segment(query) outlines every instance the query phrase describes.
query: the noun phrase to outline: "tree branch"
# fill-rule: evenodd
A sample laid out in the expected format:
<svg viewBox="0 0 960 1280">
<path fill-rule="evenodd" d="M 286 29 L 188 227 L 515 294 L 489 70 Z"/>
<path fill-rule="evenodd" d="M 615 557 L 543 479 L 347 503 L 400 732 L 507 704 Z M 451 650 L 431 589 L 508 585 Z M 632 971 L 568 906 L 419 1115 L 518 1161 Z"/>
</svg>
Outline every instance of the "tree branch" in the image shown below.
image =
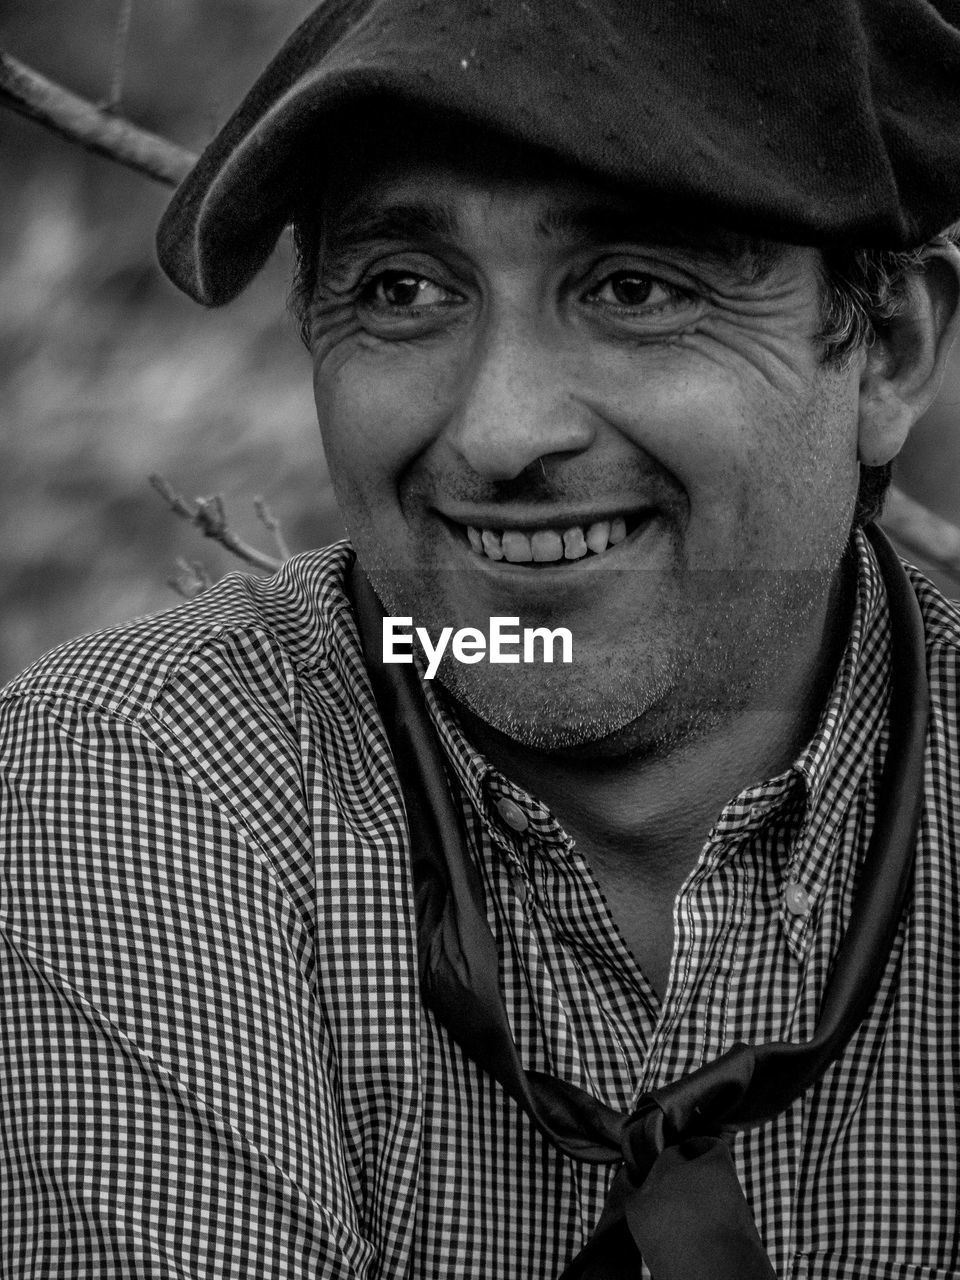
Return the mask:
<svg viewBox="0 0 960 1280">
<path fill-rule="evenodd" d="M 195 162 L 194 154 L 64 89 L 0 50 L 0 103 L 45 126 L 72 142 L 121 164 L 166 185 L 177 186 Z"/>
<path fill-rule="evenodd" d="M 291 553 L 282 530 L 281 524 L 262 496 L 256 496 L 253 501 L 255 510 L 262 524 L 273 536 L 276 547 L 281 560 L 285 561 L 291 557 Z"/>
<path fill-rule="evenodd" d="M 198 561 L 191 562 L 179 557 L 175 563 L 180 571 L 179 576 L 166 578 L 167 584 L 184 599 L 191 600 L 204 591 L 212 584 L 212 579 L 205 565 Z"/>
<path fill-rule="evenodd" d="M 117 26 L 114 40 L 113 59 L 109 95 L 105 105 L 106 109 L 115 114 L 120 110 L 122 101 L 128 43 L 132 16 L 133 0 L 120 0 Z"/>
<path fill-rule="evenodd" d="M 239 559 L 257 568 L 276 573 L 282 566 L 283 560 L 270 556 L 245 542 L 229 526 L 222 495 L 196 499 L 193 507 L 160 475 L 152 474 L 149 478 L 151 484 L 164 499 L 172 511 L 198 528 L 204 535 L 218 542 Z"/>
</svg>

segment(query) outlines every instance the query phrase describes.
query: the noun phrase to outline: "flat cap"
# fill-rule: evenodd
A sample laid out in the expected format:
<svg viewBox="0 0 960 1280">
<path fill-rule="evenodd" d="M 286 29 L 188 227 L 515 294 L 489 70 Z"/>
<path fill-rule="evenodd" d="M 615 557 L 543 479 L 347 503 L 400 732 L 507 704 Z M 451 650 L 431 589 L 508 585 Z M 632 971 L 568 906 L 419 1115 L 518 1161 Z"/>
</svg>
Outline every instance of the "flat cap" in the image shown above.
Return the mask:
<svg viewBox="0 0 960 1280">
<path fill-rule="evenodd" d="M 322 179 L 324 129 L 332 114 L 364 101 L 407 102 L 458 117 L 537 147 L 600 179 L 739 229 L 788 242 L 904 248 L 917 245 L 960 217 L 960 0 L 324 0 L 290 37 L 178 189 L 158 228 L 159 262 L 176 285 L 205 305 L 221 305 L 236 296 L 263 265 L 291 215 L 306 174 Z"/>
</svg>

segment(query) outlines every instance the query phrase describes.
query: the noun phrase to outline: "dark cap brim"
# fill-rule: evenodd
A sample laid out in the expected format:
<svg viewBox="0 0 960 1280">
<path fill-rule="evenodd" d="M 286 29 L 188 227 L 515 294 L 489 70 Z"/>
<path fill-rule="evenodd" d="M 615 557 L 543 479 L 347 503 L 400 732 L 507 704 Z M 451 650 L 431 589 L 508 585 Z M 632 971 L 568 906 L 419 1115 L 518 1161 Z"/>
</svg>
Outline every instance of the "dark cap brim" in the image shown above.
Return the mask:
<svg viewBox="0 0 960 1280">
<path fill-rule="evenodd" d="M 590 0 L 532 0 L 521 5 L 485 0 L 336 0 L 320 6 L 287 42 L 178 189 L 159 226 L 160 264 L 179 287 L 206 306 L 233 299 L 264 264 L 289 218 L 306 181 L 322 181 L 325 126 L 335 115 L 362 101 L 407 102 L 505 134 L 610 184 L 655 196 L 675 207 L 775 239 L 812 245 L 843 242 L 899 248 L 919 243 L 960 216 L 960 35 L 926 0 L 811 0 L 793 7 L 788 25 L 775 4 L 768 15 L 752 0 L 676 5 L 674 0 Z"/>
</svg>

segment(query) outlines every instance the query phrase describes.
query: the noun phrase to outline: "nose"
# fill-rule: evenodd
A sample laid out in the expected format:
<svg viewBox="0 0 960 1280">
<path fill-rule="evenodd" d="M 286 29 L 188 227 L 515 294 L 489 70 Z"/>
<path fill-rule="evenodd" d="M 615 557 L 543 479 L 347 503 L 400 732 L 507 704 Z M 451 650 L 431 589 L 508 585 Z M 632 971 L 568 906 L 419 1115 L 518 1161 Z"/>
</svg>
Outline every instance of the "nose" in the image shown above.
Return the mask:
<svg viewBox="0 0 960 1280">
<path fill-rule="evenodd" d="M 588 406 L 576 395 L 576 355 L 552 334 L 515 320 L 491 317 L 473 348 L 456 386 L 456 401 L 448 421 L 448 441 L 476 473 L 490 480 L 512 480 L 536 460 L 559 454 L 573 454 L 587 450 L 596 436 L 596 423 Z"/>
</svg>

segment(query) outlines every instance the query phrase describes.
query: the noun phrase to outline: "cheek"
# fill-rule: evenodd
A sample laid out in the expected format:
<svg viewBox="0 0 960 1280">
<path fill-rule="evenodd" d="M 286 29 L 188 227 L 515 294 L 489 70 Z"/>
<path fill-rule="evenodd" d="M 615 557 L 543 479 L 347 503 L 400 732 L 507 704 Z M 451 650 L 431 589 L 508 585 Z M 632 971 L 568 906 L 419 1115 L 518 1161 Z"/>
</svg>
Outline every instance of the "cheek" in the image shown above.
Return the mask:
<svg viewBox="0 0 960 1280">
<path fill-rule="evenodd" d="M 706 358 L 678 344 L 643 360 L 625 359 L 609 362 L 601 382 L 605 417 L 671 476 L 686 494 L 688 514 L 685 542 L 688 555 L 698 563 L 747 556 L 794 558 L 794 550 L 835 544 L 838 526 L 848 525 L 857 484 L 856 447 L 857 392 L 847 379 L 812 367 L 774 381 L 739 363 Z"/>
<path fill-rule="evenodd" d="M 336 490 L 354 504 L 361 500 L 382 502 L 414 460 L 428 447 L 439 429 L 438 401 L 432 379 L 419 361 L 409 359 L 409 352 L 392 349 L 367 350 L 357 341 L 349 352 L 336 352 L 315 360 L 313 382 L 315 403 L 324 448 Z"/>
<path fill-rule="evenodd" d="M 856 455 L 856 397 L 819 375 L 802 393 L 785 397 L 773 395 L 758 396 L 745 423 L 740 448 L 721 479 L 730 495 L 728 511 L 737 513 L 737 528 L 729 523 L 724 531 L 729 538 L 739 537 L 741 560 L 761 565 L 794 568 L 831 566 L 848 539 L 858 483 Z M 715 519 L 719 525 L 723 520 L 722 493 L 718 488 Z"/>
<path fill-rule="evenodd" d="M 623 358 L 607 362 L 595 384 L 598 390 L 597 403 L 606 419 L 635 446 L 673 476 L 691 498 L 701 489 L 726 486 L 754 442 L 750 429 L 751 412 L 742 383 L 727 370 L 708 361 L 694 359 L 678 345 L 648 352 L 629 353 Z"/>
</svg>

